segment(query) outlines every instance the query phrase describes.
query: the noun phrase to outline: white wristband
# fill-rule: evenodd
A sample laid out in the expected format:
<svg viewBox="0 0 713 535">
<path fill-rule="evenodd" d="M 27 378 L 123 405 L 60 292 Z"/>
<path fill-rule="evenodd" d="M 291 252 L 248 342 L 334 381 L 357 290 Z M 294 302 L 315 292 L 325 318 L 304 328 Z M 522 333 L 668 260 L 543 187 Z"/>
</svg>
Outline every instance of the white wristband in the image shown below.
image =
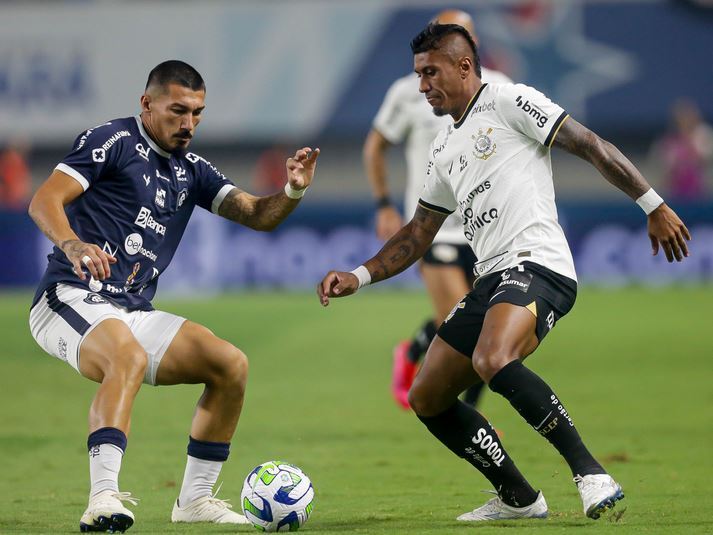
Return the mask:
<svg viewBox="0 0 713 535">
<path fill-rule="evenodd" d="M 299 199 L 303 197 L 308 187 L 303 188 L 301 189 L 297 189 L 293 188 L 289 182 L 287 182 L 284 187 L 284 191 L 287 196 L 292 199 Z"/>
<path fill-rule="evenodd" d="M 636 200 L 636 203 L 641 207 L 644 212 L 648 215 L 665 202 L 654 190 L 655 189 L 651 188 Z"/>
<path fill-rule="evenodd" d="M 367 268 L 363 264 L 357 268 L 349 272 L 353 274 L 358 278 L 359 284 L 358 289 L 371 283 L 371 276 Z"/>
</svg>

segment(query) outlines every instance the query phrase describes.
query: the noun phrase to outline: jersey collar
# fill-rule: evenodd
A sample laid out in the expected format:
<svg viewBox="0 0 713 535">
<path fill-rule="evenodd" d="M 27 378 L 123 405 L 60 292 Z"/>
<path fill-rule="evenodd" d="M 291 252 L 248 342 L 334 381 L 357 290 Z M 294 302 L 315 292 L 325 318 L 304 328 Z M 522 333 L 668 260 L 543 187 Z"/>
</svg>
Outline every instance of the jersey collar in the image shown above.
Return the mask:
<svg viewBox="0 0 713 535">
<path fill-rule="evenodd" d="M 170 158 L 171 154 L 160 148 L 152 139 L 145 130 L 141 119 L 140 115 L 136 115 L 135 119 L 141 135 L 148 143 L 151 148 L 157 153 L 162 156 L 166 158 Z"/>
<path fill-rule="evenodd" d="M 454 123 L 454 127 L 458 128 L 464 123 L 470 112 L 474 106 L 480 95 L 487 84 L 488 83 L 483 83 L 479 89 L 476 93 L 471 99 L 466 109 L 459 119 Z"/>
</svg>

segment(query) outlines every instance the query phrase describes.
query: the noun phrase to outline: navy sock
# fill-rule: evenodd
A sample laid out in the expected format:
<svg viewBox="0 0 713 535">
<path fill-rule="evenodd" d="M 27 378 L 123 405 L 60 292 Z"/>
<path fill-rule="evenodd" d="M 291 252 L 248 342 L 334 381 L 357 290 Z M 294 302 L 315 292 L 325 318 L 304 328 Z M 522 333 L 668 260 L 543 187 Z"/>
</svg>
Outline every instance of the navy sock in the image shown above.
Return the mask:
<svg viewBox="0 0 713 535">
<path fill-rule="evenodd" d="M 409 348 L 408 357 L 411 362 L 418 363 L 423 355 L 425 354 L 436 334 L 437 330 L 435 323 L 432 319 L 428 319 L 420 328 L 412 340 Z"/>
<path fill-rule="evenodd" d="M 230 443 L 202 441 L 189 436 L 189 443 L 187 449 L 187 453 L 189 456 L 204 460 L 225 462 L 229 455 Z"/>
<path fill-rule="evenodd" d="M 538 494 L 519 471 L 510 457 L 505 451 L 495 431 L 482 415 L 458 400 L 454 405 L 439 415 L 432 417 L 419 417 L 431 433 L 455 454 L 464 459 L 481 472 L 492 484 L 504 502 L 515 507 L 524 507 L 535 502 Z"/>
<path fill-rule="evenodd" d="M 91 451 L 95 447 L 99 446 L 102 444 L 111 444 L 116 446 L 125 452 L 127 445 L 127 438 L 124 432 L 116 428 L 110 427 L 104 427 L 93 432 L 88 436 L 87 445 L 88 451 Z"/>
<path fill-rule="evenodd" d="M 541 378 L 522 364 L 518 359 L 504 366 L 491 380 L 489 384 L 490 389 L 506 398 L 510 403 L 530 425 L 550 442 L 566 460 L 574 475 L 602 474 L 606 473 L 602 466 L 595 460 L 583 443 L 569 415 L 559 399 Z"/>
</svg>

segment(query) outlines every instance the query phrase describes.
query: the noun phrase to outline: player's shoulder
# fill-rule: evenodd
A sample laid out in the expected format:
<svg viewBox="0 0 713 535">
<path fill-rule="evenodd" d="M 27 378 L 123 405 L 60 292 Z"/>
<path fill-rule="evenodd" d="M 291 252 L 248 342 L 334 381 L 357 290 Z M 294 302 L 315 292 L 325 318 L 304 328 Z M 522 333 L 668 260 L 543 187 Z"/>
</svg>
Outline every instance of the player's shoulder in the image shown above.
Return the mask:
<svg viewBox="0 0 713 535">
<path fill-rule="evenodd" d="M 82 132 L 77 137 L 73 149 L 74 151 L 78 151 L 86 147 L 106 153 L 114 146 L 120 144 L 127 138 L 136 137 L 138 131 L 134 117 L 114 119 L 92 127 Z"/>
<path fill-rule="evenodd" d="M 191 169 L 195 175 L 200 175 L 211 171 L 222 178 L 226 177 L 217 168 L 213 163 L 202 156 L 194 152 L 186 152 L 184 155 L 177 157 L 178 163 Z"/>
</svg>

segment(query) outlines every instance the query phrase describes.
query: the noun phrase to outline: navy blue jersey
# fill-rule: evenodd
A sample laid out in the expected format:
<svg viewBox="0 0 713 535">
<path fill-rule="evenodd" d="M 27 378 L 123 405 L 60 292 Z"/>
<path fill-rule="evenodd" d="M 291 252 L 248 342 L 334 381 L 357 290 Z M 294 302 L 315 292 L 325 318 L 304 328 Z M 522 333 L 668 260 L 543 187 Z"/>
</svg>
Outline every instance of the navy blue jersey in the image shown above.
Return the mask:
<svg viewBox="0 0 713 535">
<path fill-rule="evenodd" d="M 71 227 L 83 242 L 96 244 L 119 261 L 111 267 L 111 278 L 103 281 L 81 281 L 74 272 L 72 265 L 62 251 L 56 246 L 48 257 L 49 264 L 38 288 L 33 304 L 37 302 L 45 289 L 57 282 L 90 289 L 130 310 L 152 310 L 151 300 L 156 292 L 158 278 L 169 264 L 177 248 L 195 205 L 217 213 L 219 205 L 234 185 L 209 162 L 194 153 L 175 155 L 162 150 L 144 130 L 140 116 L 114 120 L 86 131 L 77 138 L 74 149 L 56 168 L 77 180 L 86 191 L 65 208 Z"/>
</svg>

